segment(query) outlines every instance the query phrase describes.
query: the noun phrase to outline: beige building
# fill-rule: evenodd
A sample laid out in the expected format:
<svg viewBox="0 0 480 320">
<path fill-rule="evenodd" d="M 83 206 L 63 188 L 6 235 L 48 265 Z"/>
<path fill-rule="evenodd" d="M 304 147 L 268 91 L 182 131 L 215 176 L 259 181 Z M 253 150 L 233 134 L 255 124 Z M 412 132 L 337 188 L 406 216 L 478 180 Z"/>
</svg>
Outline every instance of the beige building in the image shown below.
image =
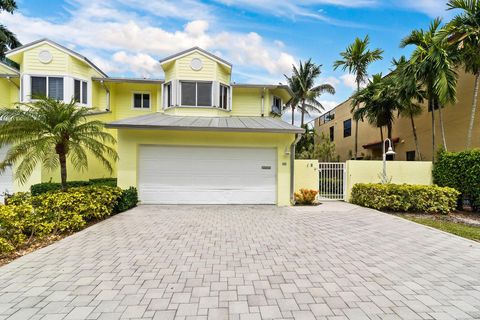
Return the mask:
<svg viewBox="0 0 480 320">
<path fill-rule="evenodd" d="M 467 133 L 470 117 L 473 92 L 474 76 L 460 72 L 458 81 L 457 96 L 458 102 L 454 105 L 449 105 L 443 109 L 445 134 L 448 151 L 460 151 L 465 149 Z M 325 134 L 336 144 L 336 152 L 340 157 L 341 162 L 353 158 L 355 138 L 355 122 L 352 118 L 351 107 L 351 100 L 349 99 L 315 120 L 315 129 L 318 135 Z M 418 160 L 418 156 L 415 151 L 415 147 L 412 128 L 409 118 L 400 118 L 395 119 L 392 136 L 397 160 Z M 358 158 L 369 159 L 382 159 L 382 147 L 380 129 L 372 126 L 366 120 L 359 123 Z M 415 118 L 420 152 L 423 160 L 432 160 L 432 139 L 431 114 L 425 105 L 422 114 Z M 476 114 L 472 143 L 472 147 L 480 147 L 480 106 Z M 435 113 L 436 127 L 436 144 L 439 148 L 442 143 L 438 111 Z M 384 135 L 386 138 L 386 128 L 384 128 Z"/>
</svg>

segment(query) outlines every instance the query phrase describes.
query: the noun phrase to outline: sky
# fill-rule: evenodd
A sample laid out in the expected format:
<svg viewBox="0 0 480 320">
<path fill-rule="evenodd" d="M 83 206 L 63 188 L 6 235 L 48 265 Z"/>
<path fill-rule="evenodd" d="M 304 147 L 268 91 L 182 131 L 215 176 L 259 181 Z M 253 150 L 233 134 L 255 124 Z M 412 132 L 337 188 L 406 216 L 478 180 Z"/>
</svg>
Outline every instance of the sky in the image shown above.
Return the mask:
<svg viewBox="0 0 480 320">
<path fill-rule="evenodd" d="M 355 88 L 354 77 L 341 70 L 334 71 L 332 65 L 342 51 L 357 37 L 371 36 L 371 48 L 381 48 L 384 52 L 384 59 L 371 65 L 369 73 L 388 73 L 391 67 L 391 59 L 412 53 L 410 48 L 399 49 L 399 41 L 414 29 L 427 28 L 430 21 L 438 16 L 447 20 L 453 13 L 446 11 L 446 0 L 207 0 L 201 1 L 183 0 L 16 0 L 19 8 L 13 15 L 4 12 L 0 13 L 0 23 L 5 25 L 16 34 L 23 44 L 42 38 L 49 38 L 86 56 L 110 76 L 142 77 L 160 79 L 164 76 L 158 61 L 169 55 L 197 45 L 233 63 L 232 81 L 239 83 L 263 83 L 268 84 L 285 83 L 285 75 L 290 75 L 293 65 L 310 58 L 316 63 L 322 65 L 322 74 L 317 83 L 329 83 L 336 88 L 336 95 L 326 94 L 319 99 L 327 111 L 349 97 Z"/>
</svg>

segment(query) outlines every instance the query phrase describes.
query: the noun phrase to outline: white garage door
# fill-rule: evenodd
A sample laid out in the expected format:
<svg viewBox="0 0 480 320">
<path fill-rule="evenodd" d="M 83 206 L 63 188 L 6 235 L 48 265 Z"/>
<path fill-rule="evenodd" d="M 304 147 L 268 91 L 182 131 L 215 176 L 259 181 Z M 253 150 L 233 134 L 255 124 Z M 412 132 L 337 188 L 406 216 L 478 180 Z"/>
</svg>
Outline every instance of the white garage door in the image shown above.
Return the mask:
<svg viewBox="0 0 480 320">
<path fill-rule="evenodd" d="M 13 192 L 13 175 L 11 167 L 8 167 L 4 172 L 0 173 L 0 203 L 3 203 L 4 199 L 4 195 L 5 193 L 10 194 Z M 8 146 L 3 146 L 5 147 L 0 148 L 0 161 L 4 160 L 9 148 Z"/>
<path fill-rule="evenodd" d="M 138 186 L 141 203 L 154 204 L 276 204 L 276 149 L 237 148 L 183 147 L 154 146 L 140 146 L 139 151 Z"/>
</svg>

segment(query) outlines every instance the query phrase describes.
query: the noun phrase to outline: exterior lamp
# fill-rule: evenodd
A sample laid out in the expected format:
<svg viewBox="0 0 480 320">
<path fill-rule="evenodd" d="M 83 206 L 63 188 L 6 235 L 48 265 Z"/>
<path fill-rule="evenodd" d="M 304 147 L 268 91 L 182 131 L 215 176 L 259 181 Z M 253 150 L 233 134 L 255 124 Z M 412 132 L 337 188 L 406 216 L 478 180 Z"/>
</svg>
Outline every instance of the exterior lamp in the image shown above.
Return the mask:
<svg viewBox="0 0 480 320">
<path fill-rule="evenodd" d="M 387 155 L 394 155 L 396 154 L 393 149 L 392 146 L 392 141 L 388 138 L 383 141 L 383 153 L 382 151 L 383 157 L 383 177 L 384 181 L 382 182 L 386 183 L 387 179 L 386 167 L 386 163 Z M 385 146 L 388 141 L 389 146 L 386 152 L 385 150 Z"/>
</svg>

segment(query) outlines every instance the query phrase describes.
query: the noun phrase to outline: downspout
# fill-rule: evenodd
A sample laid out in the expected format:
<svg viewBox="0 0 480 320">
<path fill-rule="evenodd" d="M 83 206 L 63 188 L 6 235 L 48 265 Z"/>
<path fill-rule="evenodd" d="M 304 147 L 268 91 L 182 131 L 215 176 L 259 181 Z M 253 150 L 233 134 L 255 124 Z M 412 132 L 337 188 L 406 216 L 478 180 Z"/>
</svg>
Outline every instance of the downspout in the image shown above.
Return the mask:
<svg viewBox="0 0 480 320">
<path fill-rule="evenodd" d="M 267 89 L 263 88 L 262 90 L 261 103 L 261 117 L 264 117 L 265 109 L 265 90 Z"/>
<path fill-rule="evenodd" d="M 106 111 L 110 111 L 110 91 L 109 89 L 105 84 L 103 80 L 100 81 L 102 87 L 103 87 L 106 92 Z"/>
<path fill-rule="evenodd" d="M 294 187 L 295 188 L 294 184 L 295 182 L 294 177 L 295 179 L 294 172 L 295 152 L 295 147 L 296 145 L 302 137 L 302 134 L 296 134 L 296 137 L 290 148 L 290 184 L 291 200 L 291 204 L 294 205 L 295 203 L 295 197 L 294 193 L 295 193 Z"/>
</svg>

